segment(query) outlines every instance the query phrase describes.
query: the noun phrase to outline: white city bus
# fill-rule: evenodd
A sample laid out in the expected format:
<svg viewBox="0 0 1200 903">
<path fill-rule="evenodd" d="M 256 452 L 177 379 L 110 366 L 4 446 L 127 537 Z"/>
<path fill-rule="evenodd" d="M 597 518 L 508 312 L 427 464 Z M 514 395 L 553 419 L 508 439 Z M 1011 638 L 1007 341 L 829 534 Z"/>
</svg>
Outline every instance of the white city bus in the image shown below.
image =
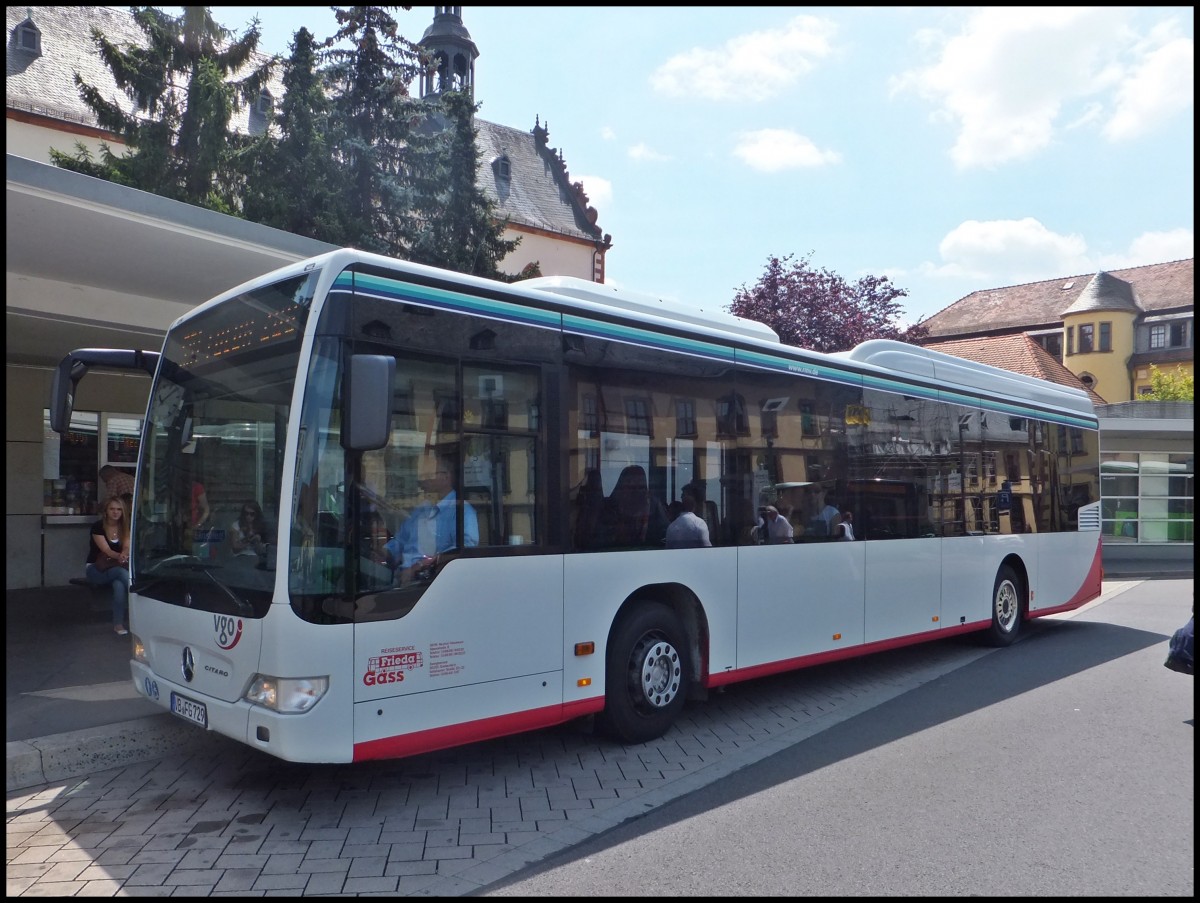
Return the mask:
<svg viewBox="0 0 1200 903">
<path fill-rule="evenodd" d="M 153 374 L 138 467 L 133 520 L 132 677 L 140 693 L 178 716 L 291 762 L 341 762 L 405 756 L 589 717 L 620 742 L 643 742 L 666 733 L 687 701 L 725 684 L 970 631 L 1001 646 L 1013 642 L 1025 620 L 1079 607 L 1101 593 L 1097 421 L 1086 393 L 901 343 L 875 340 L 833 356 L 785 346 L 764 325 L 561 277 L 505 284 L 342 249 L 268 274 L 209 301 L 171 325 L 161 352 L 82 349 L 65 357 L 53 381 L 52 423 L 60 432 L 68 423 L 76 384 L 89 368 L 140 368 Z M 235 545 L 234 524 L 250 501 L 266 514 L 261 542 Z M 791 525 L 790 542 L 766 542 L 758 523 L 768 505 Z M 668 542 L 665 529 L 686 498 L 693 537 L 687 548 Z M 197 524 L 196 487 L 204 487 L 212 517 Z M 835 538 L 850 511 L 855 541 Z"/>
</svg>

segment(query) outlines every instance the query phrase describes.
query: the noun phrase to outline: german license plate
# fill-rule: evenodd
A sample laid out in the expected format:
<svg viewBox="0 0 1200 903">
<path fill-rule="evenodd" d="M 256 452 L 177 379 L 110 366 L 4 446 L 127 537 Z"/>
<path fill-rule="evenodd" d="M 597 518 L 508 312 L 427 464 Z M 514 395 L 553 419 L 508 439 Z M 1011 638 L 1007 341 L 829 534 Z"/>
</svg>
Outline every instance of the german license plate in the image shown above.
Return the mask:
<svg viewBox="0 0 1200 903">
<path fill-rule="evenodd" d="M 207 711 L 205 705 L 176 693 L 172 692 L 170 699 L 171 712 L 202 727 L 207 728 Z"/>
</svg>

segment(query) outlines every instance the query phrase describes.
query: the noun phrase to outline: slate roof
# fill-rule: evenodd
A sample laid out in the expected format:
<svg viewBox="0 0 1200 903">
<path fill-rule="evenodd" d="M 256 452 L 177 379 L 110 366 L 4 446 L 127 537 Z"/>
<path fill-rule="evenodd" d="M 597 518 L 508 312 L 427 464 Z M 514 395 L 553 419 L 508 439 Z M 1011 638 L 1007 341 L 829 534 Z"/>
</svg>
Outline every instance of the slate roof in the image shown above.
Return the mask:
<svg viewBox="0 0 1200 903">
<path fill-rule="evenodd" d="M 973 292 L 922 322 L 930 331 L 930 340 L 921 344 L 928 345 L 940 338 L 995 334 L 1061 326 L 1064 312 L 1090 309 L 1125 310 L 1131 303 L 1142 315 L 1187 310 L 1194 307 L 1194 258 L 1088 275 L 1063 277 L 1045 281 Z"/>
<path fill-rule="evenodd" d="M 130 112 L 132 105 L 101 60 L 90 37 L 93 25 L 115 44 L 145 43 L 144 33 L 135 24 L 128 7 L 19 6 L 6 8 L 6 107 L 53 120 L 97 128 L 95 117 L 80 98 L 72 76 L 77 71 L 105 97 Z M 480 165 L 478 184 L 497 204 L 497 214 L 516 227 L 526 226 L 574 239 L 611 245 L 611 239 L 596 226 L 597 215 L 580 188 L 572 187 L 562 153 L 548 146 L 548 131 L 536 121 L 533 130 L 525 131 L 476 119 Z M 41 56 L 15 48 L 14 29 L 29 16 L 41 33 Z M 243 133 L 261 131 L 265 119 L 245 109 L 234 113 L 232 128 Z M 504 152 L 511 162 L 511 179 L 503 185 L 490 162 Z M 269 90 L 276 101 L 282 97 L 281 66 L 276 68 Z M 72 153 L 75 139 L 68 131 L 54 148 Z"/>
<path fill-rule="evenodd" d="M 480 163 L 479 184 L 496 201 L 500 215 L 509 217 L 512 222 L 531 226 L 562 234 L 601 239 L 600 229 L 595 225 L 596 210 L 587 206 L 587 196 L 570 184 L 568 172 L 560 154 L 547 145 L 548 131 L 538 124 L 529 132 L 475 118 Z M 511 179 L 500 179 L 494 162 L 502 156 L 507 156 L 511 170 Z"/>
<path fill-rule="evenodd" d="M 91 27 L 96 27 L 115 44 L 144 43 L 144 36 L 127 8 L 58 6 L 52 7 L 6 6 L 6 107 L 48 116 L 68 122 L 96 126 L 96 119 L 79 97 L 73 78 L 77 70 L 86 83 L 97 86 L 105 98 L 119 103 L 124 111 L 129 112 L 133 105 L 118 88 L 91 41 Z M 14 47 L 14 28 L 29 18 L 41 33 L 41 56 Z M 70 150 L 69 145 L 58 149 Z"/>
<path fill-rule="evenodd" d="M 966 359 L 1087 391 L 1095 404 L 1104 404 L 1105 400 L 1089 387 L 1083 384 L 1075 374 L 1025 333 L 1007 335 L 922 342 L 925 347 Z"/>
</svg>

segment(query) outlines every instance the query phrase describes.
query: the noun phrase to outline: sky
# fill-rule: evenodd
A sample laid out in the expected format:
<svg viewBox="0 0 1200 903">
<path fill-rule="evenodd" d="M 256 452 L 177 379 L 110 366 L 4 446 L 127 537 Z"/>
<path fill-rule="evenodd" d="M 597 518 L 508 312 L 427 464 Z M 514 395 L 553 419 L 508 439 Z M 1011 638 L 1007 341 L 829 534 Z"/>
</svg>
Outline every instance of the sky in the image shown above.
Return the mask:
<svg viewBox="0 0 1200 903">
<path fill-rule="evenodd" d="M 480 51 L 474 78 L 480 119 L 516 128 L 549 127 L 549 146 L 561 150 L 572 181 L 582 181 L 603 232 L 611 234 L 605 280 L 612 285 L 710 309 L 727 309 L 738 290 L 755 286 L 771 256 L 803 260 L 853 281 L 865 276 L 886 276 L 908 295 L 900 300 L 905 324 L 930 316 L 973 291 L 1191 258 L 1194 239 L 1194 7 L 561 7 L 464 7 L 462 21 Z M 336 29 L 331 7 L 209 7 L 216 21 L 240 34 L 256 15 L 262 31 L 261 50 L 283 54 L 301 25 L 323 39 Z M 433 20 L 433 6 L 393 10 L 403 36 L 416 42 Z"/>
</svg>

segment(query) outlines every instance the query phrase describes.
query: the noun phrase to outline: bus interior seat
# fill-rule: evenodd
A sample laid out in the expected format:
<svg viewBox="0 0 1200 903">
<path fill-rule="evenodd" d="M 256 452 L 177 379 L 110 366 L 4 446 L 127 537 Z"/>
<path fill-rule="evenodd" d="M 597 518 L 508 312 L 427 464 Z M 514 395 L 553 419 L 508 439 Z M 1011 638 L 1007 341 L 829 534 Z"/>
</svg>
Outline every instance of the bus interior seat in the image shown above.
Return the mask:
<svg viewBox="0 0 1200 903">
<path fill-rule="evenodd" d="M 478 526 L 478 545 L 482 547 L 491 545 L 499 541 L 498 532 L 493 530 L 490 491 L 486 490 L 467 490 L 464 494 L 464 500 L 472 506 L 476 514 Z"/>
<path fill-rule="evenodd" d="M 338 547 L 341 543 L 341 537 L 340 524 L 337 515 L 331 512 L 319 512 L 316 517 L 315 532 L 316 545 L 323 547 Z"/>
</svg>

